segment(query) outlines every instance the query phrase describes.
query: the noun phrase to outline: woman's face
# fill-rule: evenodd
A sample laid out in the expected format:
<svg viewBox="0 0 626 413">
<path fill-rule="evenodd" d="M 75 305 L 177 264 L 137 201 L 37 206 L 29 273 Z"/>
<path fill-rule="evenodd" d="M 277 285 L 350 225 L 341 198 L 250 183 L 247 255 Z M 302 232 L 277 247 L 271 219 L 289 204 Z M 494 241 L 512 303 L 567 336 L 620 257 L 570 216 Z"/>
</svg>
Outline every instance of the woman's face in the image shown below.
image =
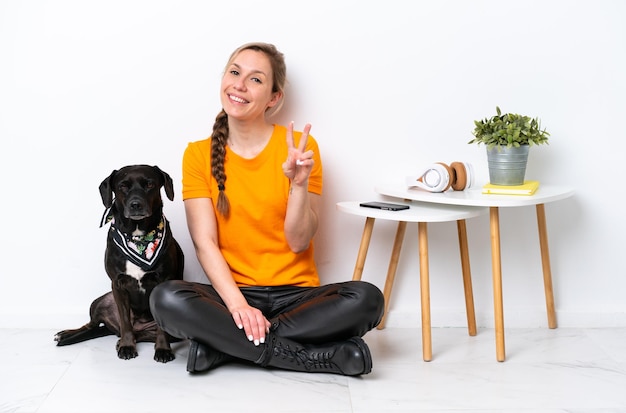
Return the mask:
<svg viewBox="0 0 626 413">
<path fill-rule="evenodd" d="M 226 69 L 221 84 L 221 102 L 225 111 L 230 117 L 240 120 L 248 120 L 263 117 L 267 109 L 274 106 L 279 101 L 281 94 L 272 92 L 273 78 L 272 68 L 268 58 L 264 53 L 252 50 L 244 50 L 237 55 Z"/>
</svg>

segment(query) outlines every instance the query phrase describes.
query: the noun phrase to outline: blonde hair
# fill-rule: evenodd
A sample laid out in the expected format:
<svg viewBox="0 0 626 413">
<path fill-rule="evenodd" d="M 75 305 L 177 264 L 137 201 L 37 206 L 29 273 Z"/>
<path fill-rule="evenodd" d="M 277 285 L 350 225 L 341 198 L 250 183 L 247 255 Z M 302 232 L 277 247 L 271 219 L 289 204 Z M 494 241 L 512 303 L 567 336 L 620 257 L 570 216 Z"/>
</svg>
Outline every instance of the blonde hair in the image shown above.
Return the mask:
<svg viewBox="0 0 626 413">
<path fill-rule="evenodd" d="M 226 144 L 229 136 L 228 119 L 226 112 L 222 109 L 216 117 L 211 138 L 211 172 L 213 176 L 217 181 L 219 193 L 217 201 L 217 210 L 223 217 L 229 217 L 230 207 L 227 195 L 225 193 L 225 183 L 227 179 L 224 168 L 224 161 L 226 150 Z M 226 65 L 226 68 L 230 66 L 234 59 L 244 50 L 254 50 L 265 54 L 269 59 L 272 70 L 272 93 L 280 92 L 284 96 L 284 89 L 286 84 L 286 65 L 284 60 L 284 56 L 274 45 L 267 43 L 256 42 L 245 44 L 236 49 L 231 55 Z M 284 101 L 284 97 L 273 108 L 267 108 L 272 111 L 267 116 L 275 115 L 281 108 Z"/>
</svg>

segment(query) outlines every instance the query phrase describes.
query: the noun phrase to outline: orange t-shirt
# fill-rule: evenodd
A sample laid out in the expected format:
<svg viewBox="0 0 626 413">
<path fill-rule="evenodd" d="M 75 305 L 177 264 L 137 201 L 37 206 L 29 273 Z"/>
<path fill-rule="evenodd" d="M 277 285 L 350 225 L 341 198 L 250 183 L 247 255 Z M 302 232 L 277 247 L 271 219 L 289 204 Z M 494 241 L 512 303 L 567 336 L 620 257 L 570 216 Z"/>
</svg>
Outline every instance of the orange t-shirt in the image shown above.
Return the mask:
<svg viewBox="0 0 626 413">
<path fill-rule="evenodd" d="M 284 234 L 284 221 L 290 184 L 289 180 L 282 171 L 282 164 L 287 159 L 286 127 L 274 124 L 274 131 L 266 147 L 253 159 L 242 158 L 226 147 L 224 166 L 226 176 L 225 191 L 230 203 L 230 217 L 226 219 L 216 212 L 217 219 L 219 247 L 230 268 L 235 281 L 240 286 L 278 286 L 283 285 L 306 286 L 316 286 L 320 284 L 319 277 L 314 260 L 313 241 L 306 250 L 297 254 L 290 250 Z M 218 195 L 217 183 L 211 172 L 211 138 L 188 144 L 183 157 L 183 199 L 206 197 L 211 198 L 215 209 Z M 317 142 L 309 135 L 305 149 L 313 151 L 314 164 L 309 179 L 309 192 L 320 195 L 322 191 L 322 165 Z M 302 132 L 294 132 L 294 140 L 297 147 Z"/>
</svg>

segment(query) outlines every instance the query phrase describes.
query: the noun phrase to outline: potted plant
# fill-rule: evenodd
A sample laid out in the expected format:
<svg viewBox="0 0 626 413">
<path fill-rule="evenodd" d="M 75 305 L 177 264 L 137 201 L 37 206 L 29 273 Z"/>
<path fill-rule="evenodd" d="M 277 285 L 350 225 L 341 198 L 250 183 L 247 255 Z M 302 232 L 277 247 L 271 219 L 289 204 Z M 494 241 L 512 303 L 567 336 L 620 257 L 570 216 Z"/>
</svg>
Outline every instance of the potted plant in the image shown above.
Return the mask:
<svg viewBox="0 0 626 413">
<path fill-rule="evenodd" d="M 550 135 L 546 130 L 541 128 L 540 119 L 511 113 L 502 114 L 500 108 L 496 106 L 496 115 L 489 118 L 474 121 L 475 128 L 472 133 L 474 138 L 467 143 L 471 144 L 476 143 L 485 145 L 487 151 L 490 183 L 496 185 L 519 185 L 523 184 L 530 145 L 548 144 L 548 139 Z"/>
</svg>

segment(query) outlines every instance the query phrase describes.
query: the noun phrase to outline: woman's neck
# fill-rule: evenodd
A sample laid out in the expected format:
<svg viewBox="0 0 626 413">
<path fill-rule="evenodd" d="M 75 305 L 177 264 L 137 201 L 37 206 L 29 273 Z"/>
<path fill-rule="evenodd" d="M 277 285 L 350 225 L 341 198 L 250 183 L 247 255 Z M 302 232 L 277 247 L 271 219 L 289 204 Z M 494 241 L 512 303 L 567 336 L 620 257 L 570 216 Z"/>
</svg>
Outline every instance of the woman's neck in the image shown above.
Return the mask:
<svg viewBox="0 0 626 413">
<path fill-rule="evenodd" d="M 256 157 L 266 146 L 270 139 L 273 132 L 273 125 L 265 122 L 253 124 L 242 122 L 236 122 L 229 121 L 229 130 L 228 145 L 231 150 L 240 156 L 248 159 Z"/>
</svg>

